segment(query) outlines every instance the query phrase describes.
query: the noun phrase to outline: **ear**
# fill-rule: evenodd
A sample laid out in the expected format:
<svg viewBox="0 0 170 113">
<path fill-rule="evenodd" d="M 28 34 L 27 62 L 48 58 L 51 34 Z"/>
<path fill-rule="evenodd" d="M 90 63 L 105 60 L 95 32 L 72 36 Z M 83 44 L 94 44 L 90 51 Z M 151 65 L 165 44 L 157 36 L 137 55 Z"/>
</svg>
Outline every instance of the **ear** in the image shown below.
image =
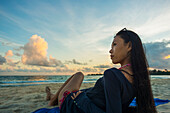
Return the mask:
<svg viewBox="0 0 170 113">
<path fill-rule="evenodd" d="M 127 43 L 127 47 L 129 53 L 132 49 L 132 43 L 130 41 Z"/>
</svg>

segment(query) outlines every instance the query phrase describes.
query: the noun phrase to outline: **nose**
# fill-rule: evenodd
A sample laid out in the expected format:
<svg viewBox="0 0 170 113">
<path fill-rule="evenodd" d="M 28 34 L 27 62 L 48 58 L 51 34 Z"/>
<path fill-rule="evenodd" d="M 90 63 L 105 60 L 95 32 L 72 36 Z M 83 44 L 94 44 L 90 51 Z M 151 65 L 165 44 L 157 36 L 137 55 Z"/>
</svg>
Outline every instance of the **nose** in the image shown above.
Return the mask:
<svg viewBox="0 0 170 113">
<path fill-rule="evenodd" d="M 108 52 L 111 53 L 112 53 L 112 49 Z"/>
</svg>

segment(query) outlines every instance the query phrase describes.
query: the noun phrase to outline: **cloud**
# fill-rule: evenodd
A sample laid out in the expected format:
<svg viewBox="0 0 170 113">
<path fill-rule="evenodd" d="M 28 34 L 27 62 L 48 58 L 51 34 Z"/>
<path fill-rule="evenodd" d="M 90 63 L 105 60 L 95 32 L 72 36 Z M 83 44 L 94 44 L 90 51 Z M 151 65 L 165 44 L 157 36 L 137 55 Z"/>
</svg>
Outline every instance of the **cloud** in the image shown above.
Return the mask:
<svg viewBox="0 0 170 113">
<path fill-rule="evenodd" d="M 3 46 L 10 45 L 10 43 L 8 42 L 4 43 L 6 42 L 1 42 Z"/>
<path fill-rule="evenodd" d="M 89 59 L 89 62 L 93 62 L 92 58 L 90 61 Z"/>
<path fill-rule="evenodd" d="M 0 68 L 0 72 L 39 72 L 39 70 L 35 68 L 31 68 L 28 66 L 15 66 L 15 67 L 12 65 L 10 65 L 10 66 L 2 68 L 1 70 Z M 18 63 L 20 62 L 15 62 Z"/>
<path fill-rule="evenodd" d="M 17 56 L 19 57 L 22 56 L 20 53 L 17 52 L 21 52 L 19 51 L 24 50 L 24 47 L 23 46 L 19 46 L 21 47 L 13 48 L 13 50 L 18 51 L 13 54 Z"/>
<path fill-rule="evenodd" d="M 110 68 L 112 66 L 106 65 L 97 65 L 99 66 L 94 66 L 94 68 Z"/>
<path fill-rule="evenodd" d="M 106 70 L 103 68 L 98 68 L 88 67 L 84 67 L 80 69 L 77 69 L 77 71 L 81 71 L 87 73 L 102 73 Z"/>
<path fill-rule="evenodd" d="M 170 59 L 168 58 L 166 59 L 167 56 L 170 55 L 170 47 L 166 46 L 169 44 L 170 44 L 170 40 L 164 40 L 161 42 L 155 42 L 145 43 L 146 50 L 146 54 L 149 64 L 149 66 L 153 68 L 166 69 L 170 69 Z"/>
<path fill-rule="evenodd" d="M 69 69 L 63 68 L 65 69 L 57 69 L 54 71 L 59 72 L 68 72 L 66 73 L 71 72 L 72 72 L 72 73 L 76 71 L 73 69 Z"/>
<path fill-rule="evenodd" d="M 5 68 L 7 69 L 4 69 L 0 68 L 0 72 L 9 72 L 13 72 L 13 67 L 9 67 L 11 66 L 7 67 Z M 0 74 L 1 74 L 2 73 L 0 73 Z"/>
<path fill-rule="evenodd" d="M 83 65 L 87 65 L 87 63 L 82 63 L 78 61 L 77 62 L 74 58 L 72 61 L 68 61 L 64 62 L 67 64 L 71 63 L 72 64 Z"/>
<path fill-rule="evenodd" d="M 170 55 L 168 55 L 163 58 L 165 59 L 169 59 L 170 57 Z"/>
<path fill-rule="evenodd" d="M 15 66 L 19 63 L 21 62 L 19 61 L 15 62 L 14 63 L 12 59 L 9 60 L 8 58 L 8 63 L 7 64 L 11 66 Z"/>
<path fill-rule="evenodd" d="M 49 58 L 49 65 L 52 66 L 52 65 L 56 66 L 65 67 L 61 61 L 56 59 L 51 56 Z"/>
<path fill-rule="evenodd" d="M 3 46 L 7 46 L 14 47 L 22 46 L 22 45 L 17 43 L 11 42 L 8 40 L 6 40 L 11 38 L 4 36 L 3 37 L 3 38 L 0 37 L 0 42 L 1 42 Z M 7 39 L 2 39 L 4 38 L 5 38 Z"/>
<path fill-rule="evenodd" d="M 1 64 L 6 63 L 6 60 L 4 56 L 3 58 L 0 54 L 0 65 L 3 65 Z"/>
<path fill-rule="evenodd" d="M 4 59 L 5 57 L 5 63 L 6 61 L 7 65 L 13 66 L 17 66 L 15 65 L 17 64 L 21 61 L 16 61 L 16 62 L 12 60 L 14 59 L 8 58 L 13 56 L 13 51 L 12 50 L 8 50 L 5 54 Z M 3 58 L 2 57 L 2 59 L 3 59 Z"/>
<path fill-rule="evenodd" d="M 13 56 L 13 54 L 12 50 L 8 50 L 5 54 L 5 58 L 7 58 L 9 56 Z"/>
<path fill-rule="evenodd" d="M 22 56 L 22 63 L 30 65 L 35 65 L 46 66 L 48 65 L 47 56 L 46 58 L 47 53 L 48 45 L 46 41 L 44 39 L 37 35 L 33 35 L 29 40 L 29 42 L 25 45 L 24 46 L 24 54 Z"/>
<path fill-rule="evenodd" d="M 145 22 L 137 26 L 136 25 L 132 27 L 140 34 L 142 34 L 142 36 L 148 38 L 146 37 L 151 37 L 156 36 L 162 34 L 164 34 L 170 30 L 169 24 L 170 26 L 170 20 L 169 22 L 170 18 L 169 7 L 167 8 L 168 7 L 164 7 L 164 9 L 163 7 L 159 13 L 156 13 L 156 11 L 155 11 L 155 15 L 151 16 L 148 18 L 147 19 Z"/>
<path fill-rule="evenodd" d="M 15 67 L 10 65 L 11 66 L 6 67 L 2 67 L 2 69 L 0 66 L 0 72 L 12 72 L 16 74 L 23 74 L 21 73 L 26 74 L 30 74 L 30 73 L 33 74 L 41 74 L 39 73 L 43 74 L 47 74 L 54 75 L 61 74 L 65 73 L 63 74 L 67 74 L 71 75 L 69 74 L 77 71 L 75 69 L 71 69 L 67 66 L 63 67 L 48 67 L 42 66 L 40 67 L 28 65 L 23 66 L 20 62 L 20 64 L 16 66 Z M 24 73 L 27 72 L 28 72 L 28 73 Z M 3 73 L 0 73 L 1 74 Z"/>
<path fill-rule="evenodd" d="M 61 61 L 58 60 L 54 58 L 53 59 L 51 55 L 48 62 L 47 55 L 48 43 L 42 38 L 41 37 L 37 35 L 33 35 L 29 40 L 29 42 L 28 43 L 24 45 L 23 50 L 24 48 L 24 52 L 22 56 L 22 63 L 25 64 L 30 65 L 45 66 L 58 66 L 62 67 L 64 66 Z"/>
<path fill-rule="evenodd" d="M 21 46 L 17 48 L 12 48 L 16 51 L 19 51 L 25 49 L 23 48 L 25 47 Z"/>
<path fill-rule="evenodd" d="M 98 72 L 98 70 L 93 68 L 87 67 L 83 67 L 82 69 L 78 69 L 78 71 L 89 72 Z"/>
<path fill-rule="evenodd" d="M 19 56 L 20 56 L 22 55 L 18 53 L 14 53 L 14 55 Z"/>
</svg>

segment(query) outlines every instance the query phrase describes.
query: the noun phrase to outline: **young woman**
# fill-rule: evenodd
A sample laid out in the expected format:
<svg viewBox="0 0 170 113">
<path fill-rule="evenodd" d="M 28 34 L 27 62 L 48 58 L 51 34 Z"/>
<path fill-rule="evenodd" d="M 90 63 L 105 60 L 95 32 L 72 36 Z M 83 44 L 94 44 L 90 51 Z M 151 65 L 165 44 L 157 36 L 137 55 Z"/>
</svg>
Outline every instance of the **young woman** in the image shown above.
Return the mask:
<svg viewBox="0 0 170 113">
<path fill-rule="evenodd" d="M 136 96 L 136 100 L 137 106 L 135 110 L 136 113 L 157 113 L 154 101 L 151 87 L 147 61 L 141 41 L 139 37 L 135 32 L 128 30 L 124 28 L 116 34 L 112 43 L 110 54 L 111 59 L 113 64 L 117 64 L 120 63 L 121 65 L 120 69 L 114 68 L 108 69 L 104 72 L 104 76 L 98 79 L 96 83 L 93 87 L 86 89 L 79 90 L 82 83 L 84 77 L 83 73 L 79 72 L 71 76 L 63 85 L 54 96 L 52 93 L 51 94 L 49 87 L 46 87 L 47 96 L 47 100 L 50 100 L 49 105 L 60 105 L 60 113 L 123 113 L 128 113 L 130 109 L 129 110 L 129 105 Z"/>
</svg>

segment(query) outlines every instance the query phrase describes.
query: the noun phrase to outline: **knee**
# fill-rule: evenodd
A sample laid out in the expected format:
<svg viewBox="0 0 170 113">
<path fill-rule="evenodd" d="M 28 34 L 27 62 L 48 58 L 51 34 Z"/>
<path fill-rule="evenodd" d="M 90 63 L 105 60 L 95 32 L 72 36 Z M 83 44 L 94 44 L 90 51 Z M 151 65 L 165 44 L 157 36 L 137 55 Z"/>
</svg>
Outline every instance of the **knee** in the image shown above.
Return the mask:
<svg viewBox="0 0 170 113">
<path fill-rule="evenodd" d="M 77 72 L 76 74 L 75 72 L 75 76 L 77 76 L 83 78 L 84 78 L 84 74 L 81 72 Z"/>
<path fill-rule="evenodd" d="M 81 72 L 78 72 L 75 74 L 82 75 L 84 76 L 85 75 Z"/>
</svg>

